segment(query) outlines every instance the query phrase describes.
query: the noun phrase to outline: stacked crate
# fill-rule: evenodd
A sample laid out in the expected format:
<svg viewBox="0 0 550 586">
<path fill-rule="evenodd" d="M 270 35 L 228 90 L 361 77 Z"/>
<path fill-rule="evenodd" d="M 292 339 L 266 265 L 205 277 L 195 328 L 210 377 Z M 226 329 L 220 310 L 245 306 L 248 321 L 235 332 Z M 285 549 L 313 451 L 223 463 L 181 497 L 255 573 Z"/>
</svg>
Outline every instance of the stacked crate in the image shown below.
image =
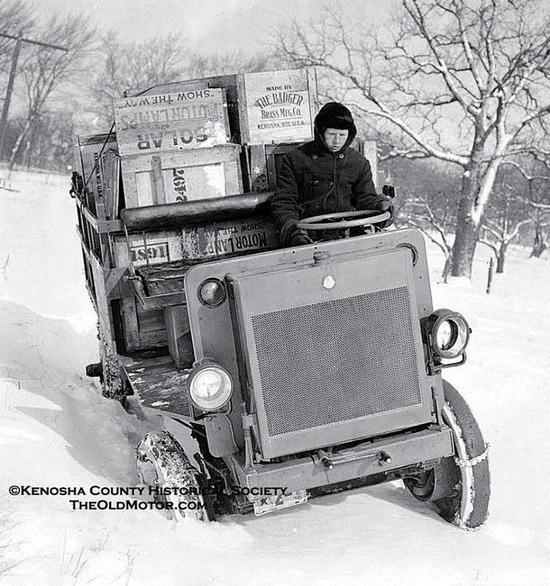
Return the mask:
<svg viewBox="0 0 550 586">
<path fill-rule="evenodd" d="M 316 74 L 314 69 L 304 69 L 271 71 L 210 77 L 182 82 L 174 82 L 157 86 L 140 94 L 140 97 L 151 96 L 160 92 L 175 93 L 221 88 L 225 92 L 230 141 L 241 146 L 241 169 L 244 191 L 256 191 L 274 189 L 275 161 L 278 155 L 300 143 L 313 139 L 313 120 L 318 107 Z M 270 164 L 274 169 L 269 172 Z"/>
<path fill-rule="evenodd" d="M 87 138 L 79 146 L 89 210 L 103 222 L 96 232 L 106 232 L 105 242 L 96 243 L 104 275 L 94 274 L 89 281 L 104 280 L 102 294 L 111 299 L 110 310 L 119 316 L 109 323 L 119 322 L 118 336 L 124 351 L 131 352 L 163 346 L 173 347 L 178 345 L 169 332 L 182 336 L 180 316 L 185 315 L 184 307 L 175 304 L 153 308 L 145 304 L 128 281 L 120 278 L 138 271 L 178 261 L 191 264 L 228 255 L 266 250 L 277 246 L 277 236 L 269 218 L 259 217 L 216 221 L 211 223 L 150 231 L 124 231 L 119 218 L 120 209 L 199 201 L 244 193 L 271 190 L 275 185 L 278 155 L 312 138 L 313 119 L 318 106 L 314 71 L 304 69 L 219 76 L 159 85 L 144 91 L 129 91 L 125 97 L 115 101 L 115 127 L 108 135 Z"/>
<path fill-rule="evenodd" d="M 115 102 L 115 118 L 119 151 L 121 155 L 126 207 L 135 207 L 189 201 L 222 196 L 242 191 L 239 164 L 239 145 L 229 143 L 229 130 L 225 92 L 220 88 L 206 88 L 124 98 Z"/>
<path fill-rule="evenodd" d="M 182 89 L 166 92 L 157 90 L 153 95 L 128 96 L 115 102 L 115 120 L 120 157 L 126 207 L 140 207 L 207 199 L 242 192 L 242 184 L 239 166 L 239 146 L 229 142 L 230 138 L 225 92 L 222 88 Z M 160 230 L 153 233 L 136 233 L 114 238 L 114 252 L 117 265 L 136 268 L 179 260 L 184 256 L 182 230 Z M 143 308 L 135 296 L 125 296 L 121 302 L 121 315 L 126 350 L 132 351 L 175 343 L 169 333 L 176 331 L 168 324 L 175 309 L 156 308 L 152 309 Z"/>
</svg>

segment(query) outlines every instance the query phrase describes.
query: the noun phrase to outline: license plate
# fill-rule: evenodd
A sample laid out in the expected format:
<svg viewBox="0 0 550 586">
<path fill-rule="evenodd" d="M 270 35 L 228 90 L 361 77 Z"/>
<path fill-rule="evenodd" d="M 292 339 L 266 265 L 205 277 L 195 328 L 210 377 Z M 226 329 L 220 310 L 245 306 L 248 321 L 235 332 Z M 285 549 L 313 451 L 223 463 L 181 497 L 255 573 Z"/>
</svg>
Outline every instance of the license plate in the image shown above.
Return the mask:
<svg viewBox="0 0 550 586">
<path fill-rule="evenodd" d="M 254 502 L 254 511 L 256 516 L 260 516 L 278 510 L 301 504 L 307 502 L 307 494 L 306 490 L 300 490 L 286 495 L 266 496 Z"/>
</svg>

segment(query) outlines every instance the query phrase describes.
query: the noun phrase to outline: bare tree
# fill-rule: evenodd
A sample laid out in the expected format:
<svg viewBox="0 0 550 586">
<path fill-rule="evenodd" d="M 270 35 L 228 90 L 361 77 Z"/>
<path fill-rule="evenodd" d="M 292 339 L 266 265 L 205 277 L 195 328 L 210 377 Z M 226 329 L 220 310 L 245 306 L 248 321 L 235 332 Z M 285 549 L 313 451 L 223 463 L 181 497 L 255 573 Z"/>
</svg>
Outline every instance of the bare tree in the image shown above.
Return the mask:
<svg viewBox="0 0 550 586">
<path fill-rule="evenodd" d="M 386 152 L 380 157 L 381 167 L 386 176 L 386 181 L 394 185 L 399 196 L 395 201 L 397 213 L 396 225 L 414 227 L 418 229 L 434 244 L 442 251 L 445 259 L 442 275 L 446 283 L 450 272 L 450 263 L 452 247 L 452 231 L 455 224 L 459 193 L 457 186 L 455 169 L 447 164 L 432 160 L 416 161 L 400 158 L 386 158 Z M 380 135 L 381 142 L 387 142 L 387 137 Z"/>
<path fill-rule="evenodd" d="M 304 66 L 319 66 L 337 83 L 331 93 L 350 103 L 360 115 L 388 124 L 401 133 L 403 143 L 394 149 L 394 154 L 409 157 L 434 157 L 462 167 L 461 196 L 452 254 L 452 274 L 469 276 L 479 232 L 499 167 L 506 157 L 529 150 L 532 136 L 537 132 L 546 135 L 545 124 L 550 111 L 550 35 L 543 4 L 527 0 L 402 0 L 402 14 L 391 31 L 376 35 L 366 28 L 347 24 L 335 10 L 328 9 L 321 20 L 305 27 L 295 23 L 290 31 L 282 31 L 278 36 L 278 47 L 290 62 Z"/>
<path fill-rule="evenodd" d="M 11 152 L 10 161 L 10 168 L 12 168 L 22 145 L 33 125 L 41 116 L 49 100 L 56 96 L 61 96 L 74 84 L 78 84 L 86 74 L 85 63 L 93 43 L 94 33 L 87 19 L 81 16 L 72 16 L 60 17 L 54 16 L 44 26 L 40 33 L 35 32 L 36 39 L 49 44 L 64 45 L 66 52 L 42 46 L 34 46 L 27 50 L 20 69 L 26 107 L 25 122 L 22 126 Z"/>
<path fill-rule="evenodd" d="M 530 257 L 539 258 L 548 247 L 547 235 L 548 229 L 550 226 L 550 209 L 546 212 L 536 209 L 531 213 L 533 214 L 534 234 L 534 239 Z"/>
<path fill-rule="evenodd" d="M 528 207 L 530 220 L 534 228 L 534 239 L 530 257 L 540 257 L 548 247 L 546 231 L 550 226 L 550 167 L 549 162 L 538 150 L 534 161 L 521 164 L 515 161 L 507 161 L 506 164 L 516 169 L 526 182 L 528 187 L 516 196 L 516 200 Z M 528 172 L 527 167 L 531 167 Z"/>
<path fill-rule="evenodd" d="M 92 108 L 103 122 L 107 125 L 111 123 L 114 117 L 113 100 L 122 96 L 125 90 L 144 89 L 159 83 L 165 83 L 181 79 L 189 66 L 188 52 L 180 35 L 175 33 L 141 42 L 122 42 L 116 33 L 111 32 L 103 37 L 99 54 L 100 67 L 92 87 Z"/>
<path fill-rule="evenodd" d="M 33 123 L 19 149 L 15 163 L 25 168 L 33 167 L 66 173 L 69 165 L 73 164 L 74 150 L 74 137 L 77 133 L 75 122 L 78 106 L 70 102 L 63 106 L 55 105 L 56 109 L 45 108 L 39 117 Z M 26 116 L 16 116 L 11 118 L 8 130 L 12 131 L 9 138 L 15 140 L 27 122 Z"/>
<path fill-rule="evenodd" d="M 17 36 L 23 34 L 30 29 L 33 23 L 30 5 L 24 0 L 0 0 L 0 33 L 12 36 Z M 6 72 L 9 66 L 13 49 L 13 39 L 0 36 L 0 72 Z"/>
<path fill-rule="evenodd" d="M 493 195 L 487 207 L 480 230 L 479 242 L 487 246 L 493 251 L 496 261 L 496 273 L 503 273 L 507 251 L 509 246 L 519 235 L 522 228 L 532 222 L 528 207 L 522 198 L 527 187 L 525 180 L 517 173 L 512 165 L 517 163 L 505 161 L 500 167 L 493 190 Z"/>
<path fill-rule="evenodd" d="M 481 230 L 480 243 L 487 245 L 493 252 L 497 262 L 496 273 L 503 273 L 504 269 L 506 254 L 509 246 L 512 242 L 519 234 L 520 229 L 525 225 L 531 223 L 531 217 L 520 221 L 504 216 L 502 221 L 497 223 L 485 217 Z"/>
<path fill-rule="evenodd" d="M 449 219 L 447 213 L 438 213 L 431 204 L 428 198 L 424 197 L 418 197 L 406 201 L 401 208 L 399 217 L 401 225 L 404 225 L 417 228 L 434 244 L 443 252 L 445 260 L 442 274 L 445 284 L 447 282 L 450 270 L 452 247 L 449 237 Z"/>
</svg>

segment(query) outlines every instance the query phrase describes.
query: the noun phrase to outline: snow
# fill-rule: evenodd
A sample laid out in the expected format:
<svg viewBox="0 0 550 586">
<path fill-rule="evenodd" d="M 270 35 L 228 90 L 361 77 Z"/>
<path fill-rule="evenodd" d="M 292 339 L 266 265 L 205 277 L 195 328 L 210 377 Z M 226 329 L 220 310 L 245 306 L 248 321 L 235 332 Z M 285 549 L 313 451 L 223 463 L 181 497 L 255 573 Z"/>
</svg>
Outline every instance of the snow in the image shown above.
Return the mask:
<svg viewBox="0 0 550 586">
<path fill-rule="evenodd" d="M 429 248 L 436 307 L 449 307 L 465 314 L 473 329 L 466 366 L 447 370 L 446 377 L 465 395 L 490 445 L 492 496 L 490 519 L 479 531 L 465 532 L 443 522 L 431 507 L 413 499 L 399 482 L 313 500 L 305 505 L 262 517 L 232 517 L 204 526 L 190 520 L 176 523 L 157 511 L 72 510 L 68 495 L 10 496 L 9 485 L 47 487 L 134 487 L 137 482 L 133 450 L 145 433 L 159 424 L 154 420 L 141 420 L 105 398 L 83 375 L 84 365 L 97 360 L 95 317 L 85 291 L 72 202 L 67 193 L 67 178 L 50 175 L 18 174 L 12 182 L 21 192 L 0 191 L 0 330 L 0 584 L 245 584 L 422 583 L 443 580 L 449 584 L 547 584 L 550 567 L 550 525 L 545 491 L 549 481 L 548 397 L 550 330 L 550 258 L 528 259 L 528 250 L 512 246 L 504 275 L 495 275 L 491 295 L 485 293 L 488 252 L 480 248 L 472 280 L 456 279 L 443 286 L 439 276 L 443 260 L 436 249 Z"/>
</svg>

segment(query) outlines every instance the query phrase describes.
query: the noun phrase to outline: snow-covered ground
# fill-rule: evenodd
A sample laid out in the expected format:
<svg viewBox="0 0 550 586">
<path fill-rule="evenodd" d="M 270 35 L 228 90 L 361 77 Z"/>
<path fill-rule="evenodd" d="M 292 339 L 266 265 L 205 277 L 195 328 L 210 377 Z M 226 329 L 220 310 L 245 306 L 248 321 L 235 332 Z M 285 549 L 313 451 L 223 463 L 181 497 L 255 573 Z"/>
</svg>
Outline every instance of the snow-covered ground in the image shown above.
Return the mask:
<svg viewBox="0 0 550 586">
<path fill-rule="evenodd" d="M 54 176 L 17 174 L 12 183 L 21 193 L 0 190 L 0 584 L 276 584 L 391 583 L 544 584 L 550 580 L 550 516 L 546 490 L 549 483 L 548 395 L 550 376 L 550 258 L 528 259 L 527 249 L 511 248 L 505 274 L 494 277 L 492 294 L 485 293 L 488 252 L 480 248 L 472 281 L 454 280 L 446 286 L 438 283 L 442 260 L 436 249 L 430 251 L 436 306 L 461 310 L 471 322 L 473 334 L 466 366 L 448 371 L 448 377 L 467 398 L 491 446 L 490 455 L 493 494 L 489 522 L 477 532 L 464 532 L 443 522 L 430 507 L 415 501 L 398 482 L 315 500 L 303 506 L 263 517 L 230 518 L 204 526 L 190 521 L 175 523 L 156 511 L 73 511 L 67 496 L 11 496 L 8 489 L 12 485 L 85 487 L 133 487 L 137 481 L 132 450 L 143 434 L 154 425 L 126 413 L 117 403 L 102 398 L 98 390 L 82 376 L 84 365 L 96 360 L 95 318 L 85 292 L 73 205 L 67 193 L 67 179 Z"/>
</svg>

